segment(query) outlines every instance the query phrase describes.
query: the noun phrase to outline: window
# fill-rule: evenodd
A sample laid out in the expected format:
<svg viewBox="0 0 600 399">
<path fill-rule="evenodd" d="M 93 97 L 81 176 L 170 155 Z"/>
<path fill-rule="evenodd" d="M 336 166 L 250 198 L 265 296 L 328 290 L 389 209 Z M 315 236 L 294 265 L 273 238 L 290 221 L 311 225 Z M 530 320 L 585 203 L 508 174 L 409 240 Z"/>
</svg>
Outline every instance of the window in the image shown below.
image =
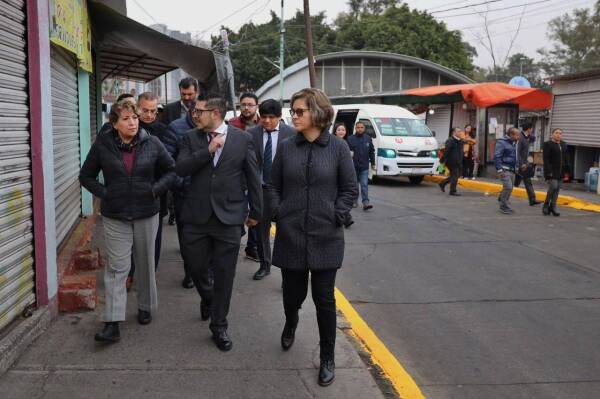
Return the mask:
<svg viewBox="0 0 600 399">
<path fill-rule="evenodd" d="M 370 93 L 377 92 L 381 91 L 380 84 L 380 68 L 368 67 L 364 67 L 363 93 Z"/>
<path fill-rule="evenodd" d="M 396 136 L 419 137 L 432 137 L 432 133 L 422 120 L 417 119 L 395 118 L 374 118 L 375 123 L 378 127 L 379 131 L 382 136 Z"/>
<path fill-rule="evenodd" d="M 400 69 L 396 67 L 397 68 L 384 67 L 382 74 L 382 86 L 381 91 L 385 92 L 388 91 L 397 91 L 400 86 Z"/>
<path fill-rule="evenodd" d="M 345 76 L 345 80 L 346 94 L 360 94 L 360 83 L 361 71 L 360 67 L 349 67 L 345 66 L 344 69 Z"/>
<path fill-rule="evenodd" d="M 419 68 L 402 68 L 402 88 L 403 90 L 415 88 L 419 88 Z"/>
<path fill-rule="evenodd" d="M 328 96 L 336 96 L 342 94 L 341 87 L 342 82 L 341 77 L 341 67 L 325 67 L 324 70 L 324 85 L 325 91 Z"/>
<path fill-rule="evenodd" d="M 438 85 L 438 74 L 435 72 L 424 69 L 422 69 L 421 72 L 421 87 L 436 86 Z"/>
</svg>

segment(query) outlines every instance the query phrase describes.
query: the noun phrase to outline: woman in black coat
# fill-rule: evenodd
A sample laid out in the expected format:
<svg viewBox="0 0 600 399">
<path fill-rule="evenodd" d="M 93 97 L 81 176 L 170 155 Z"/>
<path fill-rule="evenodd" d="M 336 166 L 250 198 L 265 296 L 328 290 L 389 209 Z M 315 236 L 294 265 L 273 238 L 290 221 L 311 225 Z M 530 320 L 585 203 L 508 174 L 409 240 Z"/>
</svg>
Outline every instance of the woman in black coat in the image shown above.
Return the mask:
<svg viewBox="0 0 600 399">
<path fill-rule="evenodd" d="M 343 139 L 329 134 L 327 128 L 333 116 L 333 109 L 329 100 L 321 90 L 305 89 L 293 95 L 291 102 L 291 114 L 294 125 L 298 132 L 297 136 L 282 142 L 274 160 L 270 190 L 270 200 L 277 226 L 273 252 L 273 265 L 282 268 L 283 286 L 283 301 L 286 320 L 281 339 L 282 348 L 287 351 L 293 345 L 295 332 L 299 319 L 298 312 L 307 295 L 309 274 L 311 278 L 312 294 L 316 309 L 320 340 L 320 355 L 321 361 L 318 381 L 321 386 L 332 384 L 334 377 L 334 353 L 336 329 L 336 310 L 334 292 L 336 272 L 342 265 L 344 253 L 344 221 L 358 195 L 355 172 L 349 149 Z"/>
<path fill-rule="evenodd" d="M 109 119 L 113 129 L 99 136 L 92 146 L 80 171 L 80 180 L 82 185 L 101 200 L 101 210 L 108 260 L 104 273 L 105 299 L 104 329 L 95 335 L 95 340 L 102 342 L 117 342 L 120 338 L 119 323 L 125 320 L 127 295 L 126 280 L 131 267 L 132 251 L 136 266 L 135 272 L 138 298 L 138 322 L 145 325 L 151 322 L 151 311 L 157 307 L 157 299 L 154 262 L 155 242 L 158 229 L 159 197 L 165 193 L 174 177 L 174 162 L 159 139 L 140 129 L 136 105 L 122 100 L 112 106 Z M 104 184 L 97 180 L 99 172 L 103 172 Z"/>
</svg>

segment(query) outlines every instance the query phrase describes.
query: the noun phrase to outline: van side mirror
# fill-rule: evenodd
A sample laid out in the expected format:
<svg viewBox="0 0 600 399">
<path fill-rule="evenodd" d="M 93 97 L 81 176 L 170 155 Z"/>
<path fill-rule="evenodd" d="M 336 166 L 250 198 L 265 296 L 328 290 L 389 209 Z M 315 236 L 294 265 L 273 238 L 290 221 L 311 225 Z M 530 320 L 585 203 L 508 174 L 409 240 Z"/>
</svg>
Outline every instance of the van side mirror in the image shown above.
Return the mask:
<svg viewBox="0 0 600 399">
<path fill-rule="evenodd" d="M 436 136 L 436 132 L 434 131 L 430 131 L 432 132 L 432 136 L 435 137 Z"/>
</svg>

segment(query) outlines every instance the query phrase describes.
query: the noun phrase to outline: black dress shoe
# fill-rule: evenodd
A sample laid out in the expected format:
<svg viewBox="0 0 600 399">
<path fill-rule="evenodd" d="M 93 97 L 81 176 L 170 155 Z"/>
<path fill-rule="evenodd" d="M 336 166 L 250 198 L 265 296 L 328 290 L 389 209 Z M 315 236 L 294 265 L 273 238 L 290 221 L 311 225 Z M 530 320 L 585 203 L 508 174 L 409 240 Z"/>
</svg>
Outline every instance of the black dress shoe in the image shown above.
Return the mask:
<svg viewBox="0 0 600 399">
<path fill-rule="evenodd" d="M 119 323 L 117 322 L 106 322 L 103 329 L 101 332 L 95 334 L 95 341 L 102 342 L 111 343 L 116 342 L 120 340 L 120 336 Z"/>
<path fill-rule="evenodd" d="M 292 320 L 286 320 L 283 331 L 281 337 L 281 345 L 284 351 L 289 350 L 292 346 L 295 340 L 295 330 L 296 330 L 299 318 L 298 314 L 296 314 L 295 317 L 292 317 Z"/>
<path fill-rule="evenodd" d="M 449 195 L 452 196 L 460 196 L 463 195 L 457 192 L 450 192 Z"/>
<path fill-rule="evenodd" d="M 228 335 L 226 331 L 220 331 L 216 333 L 213 333 L 213 337 L 212 338 L 218 348 L 222 351 L 228 351 L 232 349 L 232 342 Z"/>
<path fill-rule="evenodd" d="M 175 218 L 172 214 L 170 217 L 169 215 L 168 224 L 169 225 L 174 225 L 175 223 Z"/>
<path fill-rule="evenodd" d="M 540 201 L 534 200 L 536 201 L 530 201 L 529 204 L 530 206 L 534 206 L 543 203 Z"/>
<path fill-rule="evenodd" d="M 549 211 L 553 216 L 557 217 L 560 216 L 560 213 L 557 211 L 555 206 L 550 208 L 549 207 Z"/>
<path fill-rule="evenodd" d="M 546 203 L 544 203 L 542 210 L 543 214 L 545 215 L 549 215 L 550 211 L 549 209 L 549 205 Z"/>
<path fill-rule="evenodd" d="M 192 278 L 189 276 L 185 276 L 183 280 L 182 281 L 182 287 L 188 289 L 194 288 L 194 284 Z"/>
<path fill-rule="evenodd" d="M 334 381 L 335 377 L 335 364 L 333 360 L 321 360 L 318 379 L 318 384 L 321 386 L 328 386 Z"/>
<path fill-rule="evenodd" d="M 256 280 L 261 280 L 267 276 L 270 275 L 270 266 L 268 265 L 261 265 L 258 271 L 254 274 L 253 279 Z"/>
<path fill-rule="evenodd" d="M 208 320 L 210 317 L 210 304 L 205 302 L 206 301 L 201 301 L 200 309 L 201 313 L 201 319 L 204 321 Z"/>
<path fill-rule="evenodd" d="M 439 183 L 438 186 L 439 186 L 441 191 L 444 192 L 445 192 L 445 185 L 443 183 Z"/>
<path fill-rule="evenodd" d="M 143 325 L 150 324 L 150 323 L 152 320 L 151 312 L 146 311 L 138 309 L 138 320 L 139 324 Z"/>
</svg>

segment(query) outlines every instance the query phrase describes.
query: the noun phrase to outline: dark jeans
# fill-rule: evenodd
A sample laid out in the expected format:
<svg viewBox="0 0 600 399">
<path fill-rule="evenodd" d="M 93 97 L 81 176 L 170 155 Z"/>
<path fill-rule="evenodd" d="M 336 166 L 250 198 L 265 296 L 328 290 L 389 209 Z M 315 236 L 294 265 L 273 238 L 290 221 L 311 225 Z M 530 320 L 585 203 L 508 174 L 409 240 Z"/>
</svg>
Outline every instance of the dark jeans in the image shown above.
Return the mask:
<svg viewBox="0 0 600 399">
<path fill-rule="evenodd" d="M 548 179 L 547 182 L 548 187 L 547 194 L 545 202 L 545 205 L 552 209 L 556 209 L 557 201 L 561 187 L 562 187 L 562 181 L 558 179 Z"/>
<path fill-rule="evenodd" d="M 450 192 L 452 193 L 456 192 L 457 183 L 460 175 L 461 173 L 461 167 L 458 165 L 454 166 L 450 166 L 446 165 L 450 172 L 450 175 L 441 182 L 440 184 L 445 187 L 449 182 L 450 184 Z"/>
<path fill-rule="evenodd" d="M 204 225 L 183 224 L 183 238 L 184 258 L 194 260 L 190 269 L 192 278 L 200 296 L 205 303 L 210 304 L 210 328 L 213 333 L 228 329 L 227 317 L 229 310 L 241 237 L 240 236 L 240 225 L 225 225 L 213 214 Z"/>
<path fill-rule="evenodd" d="M 363 204 L 369 202 L 368 189 L 368 183 L 369 169 L 367 169 L 360 171 L 356 169 L 357 178 L 358 186 L 360 190 L 360 193 Z"/>
<path fill-rule="evenodd" d="M 514 187 L 518 187 L 520 185 L 521 181 L 523 181 L 528 197 L 530 203 L 534 203 L 536 200 L 536 196 L 534 188 L 530 177 L 524 177 L 517 173 L 515 176 L 514 183 Z"/>
<path fill-rule="evenodd" d="M 463 158 L 462 173 L 462 177 L 465 178 L 471 178 L 473 177 L 474 165 L 474 160 L 471 158 Z"/>
<path fill-rule="evenodd" d="M 334 291 L 337 269 L 332 270 L 318 271 L 310 272 L 311 278 L 311 287 L 313 300 L 316 310 L 320 341 L 320 356 L 321 360 L 334 360 L 334 355 L 336 332 L 336 304 L 334 295 Z M 295 271 L 282 269 L 283 284 L 283 301 L 286 318 L 291 317 L 298 312 L 307 296 L 308 286 L 309 271 Z"/>
</svg>

